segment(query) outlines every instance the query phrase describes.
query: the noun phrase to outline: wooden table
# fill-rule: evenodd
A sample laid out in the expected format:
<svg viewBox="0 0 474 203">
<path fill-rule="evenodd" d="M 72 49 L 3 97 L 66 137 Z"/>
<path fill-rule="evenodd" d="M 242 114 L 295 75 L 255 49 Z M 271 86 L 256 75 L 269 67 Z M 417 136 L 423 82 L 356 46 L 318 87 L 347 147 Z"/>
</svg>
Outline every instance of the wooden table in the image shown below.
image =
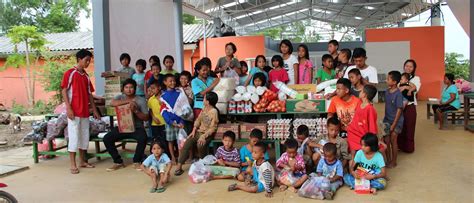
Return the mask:
<svg viewBox="0 0 474 203">
<path fill-rule="evenodd" d="M 465 93 L 464 96 L 464 126 L 465 130 L 467 130 L 471 132 L 474 132 L 474 125 L 469 125 L 470 115 L 469 116 L 470 112 L 471 105 L 470 100 L 473 99 L 474 99 L 474 93 Z"/>
</svg>

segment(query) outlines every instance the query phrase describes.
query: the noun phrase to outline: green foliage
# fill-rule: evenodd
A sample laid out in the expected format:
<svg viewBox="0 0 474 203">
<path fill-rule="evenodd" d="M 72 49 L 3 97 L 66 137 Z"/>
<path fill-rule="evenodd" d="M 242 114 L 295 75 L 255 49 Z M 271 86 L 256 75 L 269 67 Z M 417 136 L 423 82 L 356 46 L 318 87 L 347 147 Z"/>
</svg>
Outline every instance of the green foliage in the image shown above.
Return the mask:
<svg viewBox="0 0 474 203">
<path fill-rule="evenodd" d="M 89 0 L 56 0 L 52 1 L 36 0 L 9 0 L 0 2 L 0 34 L 5 33 L 12 27 L 16 25 L 34 25 L 38 27 L 39 31 L 47 33 L 62 32 L 68 32 L 77 31 L 79 23 L 78 17 L 81 11 L 85 11 L 88 17 L 90 10 L 88 7 Z"/>
<path fill-rule="evenodd" d="M 14 26 L 8 31 L 7 36 L 13 44 L 17 45 L 21 43 L 28 43 L 28 46 L 33 50 L 37 50 L 43 48 L 47 41 L 44 37 L 44 34 L 38 31 L 37 27 L 33 26 Z"/>
<path fill-rule="evenodd" d="M 12 112 L 16 114 L 24 115 L 27 111 L 27 110 L 23 105 L 19 104 L 17 104 L 15 100 L 13 100 L 12 105 L 11 113 Z"/>
<path fill-rule="evenodd" d="M 196 17 L 188 14 L 183 14 L 182 17 L 183 23 L 186 24 L 196 24 L 198 23 L 195 18 Z"/>
<path fill-rule="evenodd" d="M 445 58 L 445 65 L 446 73 L 450 73 L 454 75 L 456 79 L 462 78 L 468 80 L 469 78 L 470 61 L 465 59 L 461 59 L 464 57 L 463 56 L 462 54 L 454 53 L 446 53 Z"/>
<path fill-rule="evenodd" d="M 55 92 L 54 101 L 58 103 L 62 100 L 61 95 L 61 83 L 63 76 L 64 72 L 65 72 L 70 68 L 74 66 L 75 62 L 74 57 L 67 58 L 65 57 L 51 57 L 45 56 L 45 63 L 42 68 L 39 74 L 41 76 L 40 79 L 45 91 L 51 92 Z"/>
<path fill-rule="evenodd" d="M 312 42 L 316 42 L 321 40 L 321 36 L 314 31 L 308 31 L 307 29 L 310 25 L 312 21 L 299 21 L 290 24 L 276 27 L 269 28 L 255 34 L 263 35 L 275 40 L 288 39 L 293 42 L 305 42 L 307 43 Z"/>
<path fill-rule="evenodd" d="M 52 114 L 54 110 L 55 106 L 58 103 L 52 102 L 45 103 L 44 101 L 40 100 L 36 102 L 35 103 L 32 109 L 30 109 L 28 113 L 32 114 L 33 115 L 37 115 Z"/>
</svg>

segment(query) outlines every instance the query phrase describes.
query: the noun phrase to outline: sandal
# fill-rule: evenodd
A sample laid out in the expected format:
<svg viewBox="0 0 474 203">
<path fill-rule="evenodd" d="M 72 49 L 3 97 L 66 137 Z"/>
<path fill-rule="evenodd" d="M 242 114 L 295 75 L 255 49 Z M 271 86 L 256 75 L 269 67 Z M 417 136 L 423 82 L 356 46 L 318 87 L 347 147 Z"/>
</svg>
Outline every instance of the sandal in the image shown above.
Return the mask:
<svg viewBox="0 0 474 203">
<path fill-rule="evenodd" d="M 177 171 L 176 169 L 174 174 L 175 176 L 179 176 L 183 174 L 184 172 L 185 171 L 181 169 L 177 169 Z"/>
<path fill-rule="evenodd" d="M 157 193 L 161 193 L 165 191 L 167 189 L 164 187 L 160 187 L 162 188 L 157 188 L 156 191 Z"/>
<path fill-rule="evenodd" d="M 228 191 L 230 192 L 231 191 L 235 191 L 237 188 L 237 184 L 235 183 L 228 186 Z"/>
<path fill-rule="evenodd" d="M 82 164 L 80 167 L 83 168 L 95 168 L 95 166 L 94 165 L 87 163 Z"/>
<path fill-rule="evenodd" d="M 71 174 L 79 174 L 79 172 L 80 172 L 78 168 L 71 168 L 70 170 Z"/>
<path fill-rule="evenodd" d="M 152 188 L 148 191 L 151 193 L 153 193 L 157 192 L 157 188 Z"/>
</svg>

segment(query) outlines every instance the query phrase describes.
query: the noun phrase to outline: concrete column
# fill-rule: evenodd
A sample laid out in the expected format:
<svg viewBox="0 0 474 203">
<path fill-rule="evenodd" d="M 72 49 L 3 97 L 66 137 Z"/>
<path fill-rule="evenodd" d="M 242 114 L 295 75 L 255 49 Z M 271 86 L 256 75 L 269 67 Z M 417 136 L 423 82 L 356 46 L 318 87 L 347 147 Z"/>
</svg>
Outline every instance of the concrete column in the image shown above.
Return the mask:
<svg viewBox="0 0 474 203">
<path fill-rule="evenodd" d="M 105 85 L 105 82 L 101 75 L 102 72 L 111 70 L 110 61 L 110 43 L 109 32 L 110 34 L 109 25 L 109 0 L 93 0 L 92 3 L 93 30 L 94 57 L 94 70 L 95 84 L 94 86 L 96 91 L 95 94 L 98 95 L 104 95 L 105 91 L 104 89 Z"/>
<path fill-rule="evenodd" d="M 471 2 L 470 5 L 470 35 L 469 33 L 470 41 L 470 74 L 469 78 L 471 82 L 474 82 L 474 44 L 473 40 L 474 34 L 474 2 Z"/>
<path fill-rule="evenodd" d="M 176 49 L 175 66 L 179 72 L 183 71 L 184 69 L 184 63 L 183 52 L 184 54 L 183 45 L 183 28 L 182 13 L 183 15 L 182 8 L 182 0 L 174 0 L 175 18 L 174 19 L 176 37 L 175 42 Z"/>
<path fill-rule="evenodd" d="M 431 8 L 431 26 L 441 26 L 441 8 L 439 3 L 435 5 Z"/>
</svg>

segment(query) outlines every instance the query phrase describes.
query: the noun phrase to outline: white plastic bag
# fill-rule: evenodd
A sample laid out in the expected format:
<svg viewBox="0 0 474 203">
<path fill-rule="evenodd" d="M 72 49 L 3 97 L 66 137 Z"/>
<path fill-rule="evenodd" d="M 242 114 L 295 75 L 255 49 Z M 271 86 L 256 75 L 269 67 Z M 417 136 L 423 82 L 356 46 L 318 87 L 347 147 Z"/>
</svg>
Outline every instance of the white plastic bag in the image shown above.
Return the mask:
<svg viewBox="0 0 474 203">
<path fill-rule="evenodd" d="M 208 165 L 212 165 L 216 163 L 217 162 L 217 158 L 213 155 L 209 155 L 205 156 L 202 160 L 203 164 Z"/>
<path fill-rule="evenodd" d="M 275 81 L 273 84 L 278 90 L 279 88 L 279 92 L 285 93 L 287 95 L 292 98 L 296 98 L 297 94 L 298 93 L 294 90 L 290 88 L 284 83 L 279 81 Z"/>
<path fill-rule="evenodd" d="M 324 193 L 329 191 L 330 189 L 330 182 L 328 178 L 320 176 L 316 176 L 313 174 L 311 174 L 310 178 L 304 183 L 298 191 L 299 196 L 314 199 L 324 200 Z"/>
<path fill-rule="evenodd" d="M 181 150 L 184 146 L 184 144 L 186 140 L 188 135 L 187 134 L 185 130 L 184 129 L 180 129 L 178 133 L 177 139 L 178 145 L 178 149 Z"/>
<path fill-rule="evenodd" d="M 188 176 L 191 182 L 196 184 L 199 183 L 204 183 L 210 180 L 212 171 L 210 167 L 206 165 L 205 165 L 203 160 L 199 160 L 191 165 L 188 174 Z"/>
<path fill-rule="evenodd" d="M 189 102 L 188 98 L 184 92 L 184 91 L 181 87 L 180 89 L 180 93 L 173 109 L 176 115 L 188 121 L 193 121 L 194 117 L 193 112 L 193 110 Z"/>
<path fill-rule="evenodd" d="M 235 80 L 235 85 L 239 85 L 240 80 L 238 79 L 240 79 L 238 74 L 235 70 L 231 69 L 226 69 L 223 74 L 223 78 L 234 78 Z"/>
</svg>

